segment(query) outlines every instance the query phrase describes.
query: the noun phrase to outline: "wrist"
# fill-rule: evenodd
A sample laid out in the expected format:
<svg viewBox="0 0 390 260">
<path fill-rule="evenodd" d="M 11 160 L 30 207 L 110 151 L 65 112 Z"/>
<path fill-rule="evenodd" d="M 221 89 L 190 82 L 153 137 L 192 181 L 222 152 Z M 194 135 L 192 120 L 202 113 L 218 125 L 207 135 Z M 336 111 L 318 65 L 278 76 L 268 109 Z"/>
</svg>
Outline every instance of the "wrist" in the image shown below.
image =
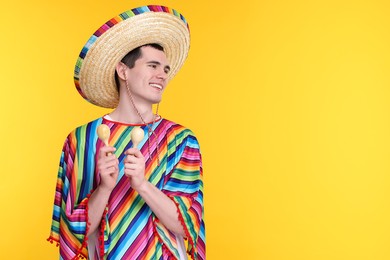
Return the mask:
<svg viewBox="0 0 390 260">
<path fill-rule="evenodd" d="M 140 194 L 142 194 L 148 191 L 149 182 L 146 180 L 145 180 L 137 187 L 136 191 Z"/>
<path fill-rule="evenodd" d="M 96 190 L 99 194 L 107 196 L 111 196 L 110 195 L 113 189 L 105 186 L 105 185 L 100 184 L 97 188 Z"/>
</svg>

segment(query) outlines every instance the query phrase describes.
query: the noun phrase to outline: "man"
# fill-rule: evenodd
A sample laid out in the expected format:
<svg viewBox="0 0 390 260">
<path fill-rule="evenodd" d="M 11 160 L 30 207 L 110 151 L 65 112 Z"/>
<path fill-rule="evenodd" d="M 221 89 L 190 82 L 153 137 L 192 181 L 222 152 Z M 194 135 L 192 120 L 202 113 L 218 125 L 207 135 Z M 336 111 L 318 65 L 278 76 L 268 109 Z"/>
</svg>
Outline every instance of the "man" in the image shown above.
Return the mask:
<svg viewBox="0 0 390 260">
<path fill-rule="evenodd" d="M 62 151 L 56 189 L 51 234 L 48 240 L 60 244 L 60 259 L 77 259 L 82 256 L 91 259 L 187 259 L 187 253 L 194 259 L 205 259 L 205 232 L 203 218 L 203 189 L 201 157 L 197 140 L 191 131 L 152 112 L 153 104 L 158 104 L 169 79 L 173 77 L 183 64 L 189 50 L 189 35 L 188 26 L 183 16 L 176 11 L 163 6 L 145 6 L 128 11 L 110 20 L 93 35 L 84 47 L 76 64 L 75 75 L 76 86 L 81 95 L 93 104 L 114 109 L 111 113 L 77 128 L 68 135 Z M 146 133 L 138 148 L 133 146 L 129 133 L 136 127 L 140 127 Z M 109 126 L 111 133 L 108 146 L 98 139 L 97 128 L 102 124 Z"/>
</svg>

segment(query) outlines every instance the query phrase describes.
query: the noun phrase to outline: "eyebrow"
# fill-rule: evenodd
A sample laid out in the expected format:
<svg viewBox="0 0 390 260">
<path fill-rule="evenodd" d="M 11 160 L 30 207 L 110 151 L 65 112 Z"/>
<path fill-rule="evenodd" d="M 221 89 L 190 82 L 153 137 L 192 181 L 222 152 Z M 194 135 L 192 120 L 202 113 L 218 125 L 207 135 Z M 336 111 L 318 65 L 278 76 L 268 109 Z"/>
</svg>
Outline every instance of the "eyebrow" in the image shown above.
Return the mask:
<svg viewBox="0 0 390 260">
<path fill-rule="evenodd" d="M 161 63 L 157 61 L 155 61 L 151 60 L 153 61 L 148 61 L 147 64 L 153 64 L 161 66 Z M 168 69 L 169 72 L 171 69 L 169 65 L 166 65 L 164 68 L 164 69 Z"/>
</svg>

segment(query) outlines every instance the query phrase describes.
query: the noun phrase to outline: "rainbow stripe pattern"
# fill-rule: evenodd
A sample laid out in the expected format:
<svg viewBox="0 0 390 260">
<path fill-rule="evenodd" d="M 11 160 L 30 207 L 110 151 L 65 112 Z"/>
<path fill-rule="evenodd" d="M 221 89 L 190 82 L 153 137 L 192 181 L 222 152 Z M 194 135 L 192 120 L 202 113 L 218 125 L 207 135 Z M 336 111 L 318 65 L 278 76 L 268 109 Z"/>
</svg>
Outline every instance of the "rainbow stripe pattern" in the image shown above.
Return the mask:
<svg viewBox="0 0 390 260">
<path fill-rule="evenodd" d="M 187 27 L 189 29 L 188 23 L 183 15 L 176 10 L 165 6 L 153 5 L 144 6 L 132 9 L 122 13 L 108 21 L 97 30 L 89 39 L 85 45 L 82 49 L 76 62 L 74 73 L 74 82 L 77 90 L 84 99 L 87 99 L 83 93 L 80 87 L 79 78 L 80 74 L 80 70 L 85 57 L 90 49 L 98 38 L 111 28 L 122 21 L 134 16 L 142 14 L 148 12 L 163 12 L 172 14 L 177 17 L 180 18 Z"/>
<path fill-rule="evenodd" d="M 96 170 L 97 152 L 104 145 L 98 138 L 96 132 L 98 126 L 103 123 L 109 126 L 111 130 L 109 144 L 116 148 L 115 154 L 119 160 L 119 175 L 116 187 L 111 194 L 108 204 L 100 225 L 99 245 L 95 249 L 96 255 L 101 257 L 96 259 L 180 259 L 175 235 L 163 225 L 140 196 L 131 187 L 128 179 L 124 174 L 124 152 L 131 147 L 130 133 L 135 125 L 127 125 L 100 118 L 74 129 L 66 138 L 61 155 L 56 188 L 53 212 L 51 232 L 49 241 L 58 243 L 61 259 L 78 259 L 85 256 L 88 260 L 87 239 L 85 235 L 88 230 L 88 202 L 91 192 L 98 187 L 99 175 Z M 145 132 L 145 136 L 139 147 L 146 160 L 145 170 L 146 178 L 174 201 L 177 207 L 178 217 L 182 224 L 186 234 L 185 241 L 187 252 L 193 259 L 205 259 L 205 227 L 203 219 L 203 176 L 201 156 L 197 139 L 189 129 L 165 119 L 160 119 L 153 124 L 140 125 Z M 152 127 L 156 135 L 150 135 L 150 154 L 148 150 L 148 127 Z M 156 161 L 159 155 L 160 164 Z"/>
</svg>

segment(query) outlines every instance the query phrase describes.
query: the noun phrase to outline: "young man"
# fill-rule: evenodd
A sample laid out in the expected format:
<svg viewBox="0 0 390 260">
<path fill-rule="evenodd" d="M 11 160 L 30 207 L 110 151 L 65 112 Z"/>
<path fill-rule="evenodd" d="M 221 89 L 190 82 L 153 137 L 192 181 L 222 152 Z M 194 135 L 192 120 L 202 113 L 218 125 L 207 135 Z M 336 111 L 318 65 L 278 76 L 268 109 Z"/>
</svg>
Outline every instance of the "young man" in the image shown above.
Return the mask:
<svg viewBox="0 0 390 260">
<path fill-rule="evenodd" d="M 77 128 L 68 135 L 62 151 L 55 195 L 52 229 L 49 241 L 55 241 L 60 245 L 60 259 L 76 259 L 81 256 L 91 259 L 187 259 L 187 253 L 194 259 L 205 259 L 205 232 L 203 218 L 203 189 L 201 157 L 197 140 L 191 131 L 153 113 L 152 106 L 160 102 L 168 81 L 174 76 L 183 64 L 189 50 L 189 35 L 188 26 L 183 16 L 176 11 L 163 6 L 146 6 L 128 11 L 106 23 L 94 34 L 83 48 L 75 68 L 75 84 L 81 95 L 93 104 L 114 109 L 111 113 Z M 108 124 L 111 133 L 107 147 L 98 139 L 97 129 L 100 124 Z M 133 147 L 129 133 L 136 127 L 140 127 L 146 135 L 137 148 Z"/>
</svg>

